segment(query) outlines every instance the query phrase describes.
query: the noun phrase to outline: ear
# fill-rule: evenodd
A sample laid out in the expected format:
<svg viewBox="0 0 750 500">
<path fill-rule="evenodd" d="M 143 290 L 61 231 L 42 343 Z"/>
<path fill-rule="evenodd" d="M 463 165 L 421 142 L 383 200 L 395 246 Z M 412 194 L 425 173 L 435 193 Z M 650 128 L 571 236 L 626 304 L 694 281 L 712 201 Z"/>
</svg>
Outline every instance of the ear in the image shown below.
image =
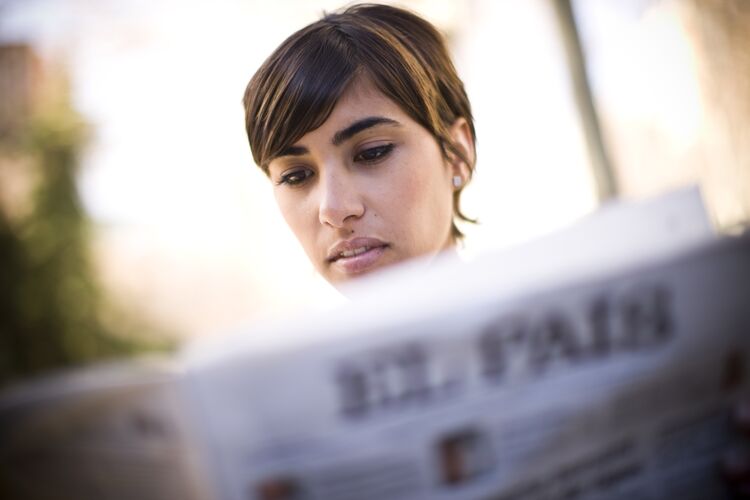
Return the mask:
<svg viewBox="0 0 750 500">
<path fill-rule="evenodd" d="M 453 124 L 449 130 L 450 137 L 455 147 L 459 149 L 463 155 L 470 163 L 467 164 L 462 158 L 454 154 L 449 154 L 449 162 L 451 169 L 451 177 L 460 176 L 462 180 L 462 184 L 465 184 L 469 179 L 471 175 L 471 167 L 475 161 L 474 141 L 472 136 L 470 127 L 468 121 L 463 117 L 459 117 Z"/>
</svg>

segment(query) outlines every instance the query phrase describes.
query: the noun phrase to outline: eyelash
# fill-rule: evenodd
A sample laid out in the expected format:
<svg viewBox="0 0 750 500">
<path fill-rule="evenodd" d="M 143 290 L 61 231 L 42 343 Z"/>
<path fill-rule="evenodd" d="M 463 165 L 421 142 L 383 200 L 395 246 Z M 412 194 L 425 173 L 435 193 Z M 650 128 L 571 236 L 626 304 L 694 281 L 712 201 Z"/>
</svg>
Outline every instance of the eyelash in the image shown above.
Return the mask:
<svg viewBox="0 0 750 500">
<path fill-rule="evenodd" d="M 368 148 L 358 153 L 354 158 L 354 162 L 361 162 L 367 164 L 371 164 L 376 163 L 386 157 L 391 153 L 395 146 L 394 144 L 390 143 L 382 145 Z M 283 174 L 280 179 L 275 183 L 278 185 L 285 184 L 291 187 L 296 187 L 306 182 L 315 173 L 311 170 L 306 168 L 299 168 Z"/>
<path fill-rule="evenodd" d="M 280 179 L 277 183 L 277 185 L 285 184 L 294 187 L 299 185 L 303 183 L 315 174 L 309 169 L 304 168 L 302 169 L 297 169 L 286 173 L 282 175 Z"/>
<path fill-rule="evenodd" d="M 366 163 L 375 163 L 389 155 L 394 148 L 394 144 L 392 143 L 382 145 L 373 147 L 363 150 L 354 157 L 354 162 L 360 161 Z M 368 158 L 365 156 L 371 156 Z"/>
</svg>

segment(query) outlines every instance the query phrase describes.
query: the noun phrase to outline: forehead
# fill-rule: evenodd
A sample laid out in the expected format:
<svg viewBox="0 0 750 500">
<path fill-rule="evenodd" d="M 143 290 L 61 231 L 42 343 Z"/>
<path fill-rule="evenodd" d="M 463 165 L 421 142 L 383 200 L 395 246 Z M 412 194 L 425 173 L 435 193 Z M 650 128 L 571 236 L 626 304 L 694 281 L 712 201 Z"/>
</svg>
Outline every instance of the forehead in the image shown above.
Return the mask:
<svg viewBox="0 0 750 500">
<path fill-rule="evenodd" d="M 404 111 L 392 100 L 379 90 L 369 77 L 363 76 L 358 76 L 350 83 L 335 104 L 330 114 L 320 127 L 306 133 L 297 143 L 302 143 L 313 138 L 318 139 L 323 134 L 334 134 L 342 128 L 347 126 L 354 122 L 367 117 L 381 117 L 391 119 L 403 124 L 412 121 Z"/>
</svg>

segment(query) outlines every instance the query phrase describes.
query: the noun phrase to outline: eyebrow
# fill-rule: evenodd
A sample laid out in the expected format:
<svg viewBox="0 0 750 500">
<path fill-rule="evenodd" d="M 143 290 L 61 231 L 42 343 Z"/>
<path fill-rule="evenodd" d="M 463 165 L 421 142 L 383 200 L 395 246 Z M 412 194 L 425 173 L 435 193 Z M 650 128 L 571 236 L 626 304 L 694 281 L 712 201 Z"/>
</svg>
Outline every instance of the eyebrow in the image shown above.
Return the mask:
<svg viewBox="0 0 750 500">
<path fill-rule="evenodd" d="M 370 128 L 380 125 L 387 125 L 398 126 L 402 125 L 398 121 L 388 118 L 380 116 L 371 116 L 356 121 L 345 128 L 335 133 L 331 141 L 334 146 L 338 146 L 347 140 L 359 133 Z M 302 156 L 309 153 L 309 149 L 304 146 L 292 146 L 284 147 L 275 158 L 286 156 Z"/>
<path fill-rule="evenodd" d="M 301 156 L 306 154 L 310 151 L 306 147 L 302 146 L 288 146 L 283 148 L 275 158 L 286 156 Z"/>
<path fill-rule="evenodd" d="M 345 128 L 335 133 L 332 140 L 332 145 L 337 146 L 359 133 L 365 130 L 381 124 L 400 126 L 400 123 L 392 119 L 379 116 L 371 116 L 358 120 Z"/>
</svg>

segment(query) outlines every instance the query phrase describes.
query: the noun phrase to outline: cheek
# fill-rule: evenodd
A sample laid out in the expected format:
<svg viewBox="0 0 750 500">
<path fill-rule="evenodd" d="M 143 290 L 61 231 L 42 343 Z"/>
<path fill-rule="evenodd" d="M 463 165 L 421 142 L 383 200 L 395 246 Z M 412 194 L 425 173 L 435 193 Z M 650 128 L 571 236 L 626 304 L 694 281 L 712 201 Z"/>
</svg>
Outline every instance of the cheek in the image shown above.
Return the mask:
<svg viewBox="0 0 750 500">
<path fill-rule="evenodd" d="M 309 199 L 297 196 L 287 196 L 287 193 L 275 193 L 276 202 L 283 217 L 288 226 L 303 247 L 306 253 L 312 257 L 314 249 L 315 232 L 317 219 L 317 212 L 311 207 L 311 203 Z"/>
<path fill-rule="evenodd" d="M 440 157 L 433 154 L 429 154 L 422 156 L 427 160 L 423 162 L 412 162 L 399 170 L 398 175 L 394 175 L 386 189 L 382 193 L 379 204 L 381 209 L 389 216 L 389 220 L 401 235 L 417 244 L 432 245 L 432 238 L 442 244 L 444 230 L 450 227 L 452 212 L 452 190 L 446 177 L 446 168 Z"/>
</svg>

